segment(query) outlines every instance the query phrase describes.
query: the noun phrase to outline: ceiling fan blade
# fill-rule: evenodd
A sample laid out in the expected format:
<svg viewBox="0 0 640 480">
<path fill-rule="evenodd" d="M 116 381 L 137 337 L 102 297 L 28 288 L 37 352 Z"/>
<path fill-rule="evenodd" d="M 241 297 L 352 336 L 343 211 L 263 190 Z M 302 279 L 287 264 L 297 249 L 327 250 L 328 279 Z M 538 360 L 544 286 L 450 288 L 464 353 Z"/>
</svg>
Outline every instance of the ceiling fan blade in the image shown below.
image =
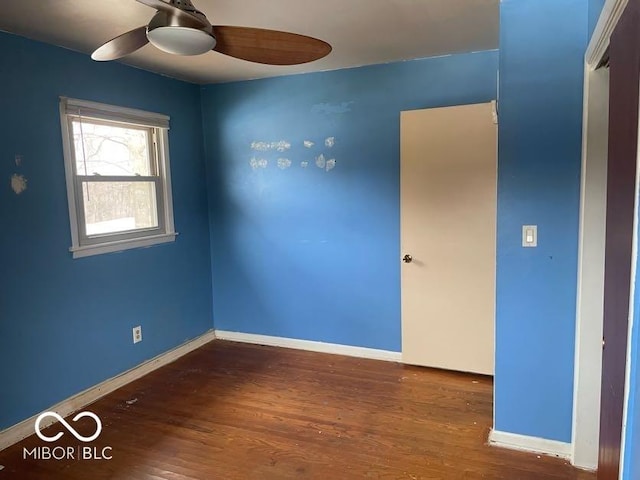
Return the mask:
<svg viewBox="0 0 640 480">
<path fill-rule="evenodd" d="M 255 28 L 230 26 L 214 26 L 213 31 L 217 41 L 216 45 L 213 50 L 229 56 L 257 63 L 272 65 L 295 65 L 310 62 L 324 57 L 331 52 L 332 47 L 324 41 L 307 36 L 285 32 Z"/>
<path fill-rule="evenodd" d="M 91 56 L 92 59 L 98 61 L 106 61 L 115 60 L 134 52 L 148 43 L 146 32 L 147 26 L 142 26 L 121 35 L 107 42 L 94 51 Z"/>
<path fill-rule="evenodd" d="M 187 27 L 190 21 L 194 28 L 210 27 L 210 24 L 206 20 L 183 10 L 162 0 L 136 0 L 138 2 L 175 17 L 182 23 L 185 23 Z"/>
</svg>

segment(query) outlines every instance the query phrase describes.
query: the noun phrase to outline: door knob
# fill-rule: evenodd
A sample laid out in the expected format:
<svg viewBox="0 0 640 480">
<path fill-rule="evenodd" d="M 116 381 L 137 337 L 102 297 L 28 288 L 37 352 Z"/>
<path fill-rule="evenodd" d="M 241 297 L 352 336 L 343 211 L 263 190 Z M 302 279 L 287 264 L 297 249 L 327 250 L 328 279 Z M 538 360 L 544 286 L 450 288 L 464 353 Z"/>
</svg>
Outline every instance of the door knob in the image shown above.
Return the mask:
<svg viewBox="0 0 640 480">
<path fill-rule="evenodd" d="M 413 260 L 412 256 L 408 254 L 407 254 L 405 255 L 404 255 L 403 259 L 402 259 L 404 263 L 411 263 Z"/>
</svg>

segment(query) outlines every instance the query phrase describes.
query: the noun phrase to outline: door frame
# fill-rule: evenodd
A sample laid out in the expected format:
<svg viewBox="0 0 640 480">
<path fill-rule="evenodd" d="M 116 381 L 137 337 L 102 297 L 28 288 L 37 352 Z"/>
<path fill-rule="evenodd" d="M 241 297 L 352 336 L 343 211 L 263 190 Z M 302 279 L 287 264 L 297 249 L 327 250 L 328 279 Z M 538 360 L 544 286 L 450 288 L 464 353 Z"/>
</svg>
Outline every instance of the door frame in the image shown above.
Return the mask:
<svg viewBox="0 0 640 480">
<path fill-rule="evenodd" d="M 604 232 L 605 219 L 600 217 L 602 210 L 596 211 L 588 205 L 602 203 L 602 187 L 606 193 L 606 175 L 594 179 L 592 171 L 602 167 L 602 156 L 593 154 L 598 148 L 602 131 L 593 128 L 594 122 L 589 120 L 589 114 L 594 112 L 594 104 L 603 102 L 603 95 L 609 95 L 608 85 L 604 85 L 596 71 L 607 53 L 611 36 L 624 12 L 629 0 L 606 0 L 585 55 L 582 177 L 580 216 L 581 220 L 580 231 L 578 286 L 576 305 L 576 328 L 573 421 L 572 428 L 572 463 L 578 467 L 595 470 L 598 464 L 600 416 L 600 396 L 602 357 L 603 308 L 604 286 L 604 246 L 601 235 L 590 234 L 599 225 Z M 596 268 L 587 265 L 594 257 L 587 258 L 587 251 L 596 252 L 603 260 Z M 623 448 L 629 393 L 626 387 L 623 427 Z M 627 364 L 626 378 L 628 388 L 629 368 Z M 629 321 L 629 339 L 632 325 Z M 597 296 L 592 293 L 599 290 Z"/>
</svg>

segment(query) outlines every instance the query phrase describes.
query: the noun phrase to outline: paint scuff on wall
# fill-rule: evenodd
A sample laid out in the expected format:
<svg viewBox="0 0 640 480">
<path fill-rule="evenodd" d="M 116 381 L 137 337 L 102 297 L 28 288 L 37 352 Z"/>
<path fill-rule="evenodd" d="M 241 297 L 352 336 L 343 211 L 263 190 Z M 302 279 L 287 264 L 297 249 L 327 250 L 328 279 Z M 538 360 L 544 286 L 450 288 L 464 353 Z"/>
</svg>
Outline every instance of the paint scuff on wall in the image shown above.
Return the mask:
<svg viewBox="0 0 640 480">
<path fill-rule="evenodd" d="M 288 150 L 291 148 L 291 144 L 289 142 L 285 141 L 282 141 L 278 142 L 274 142 L 271 144 L 271 148 L 276 150 L 279 152 L 283 152 Z"/>
<path fill-rule="evenodd" d="M 270 144 L 265 142 L 252 142 L 251 145 L 251 149 L 253 150 L 265 152 L 269 150 L 270 148 Z"/>
<path fill-rule="evenodd" d="M 269 142 L 255 141 L 251 143 L 251 149 L 257 151 L 266 152 L 272 150 L 280 152 L 285 152 L 291 148 L 290 142 L 283 140 L 275 142 Z"/>
<path fill-rule="evenodd" d="M 250 166 L 251 164 L 252 169 L 256 170 L 260 168 L 265 169 L 268 165 L 268 160 L 261 158 L 252 157 L 250 161 Z"/>
<path fill-rule="evenodd" d="M 250 159 L 250 165 L 253 170 L 265 169 L 269 166 L 269 162 L 268 158 L 273 155 L 271 159 L 273 164 L 281 170 L 289 169 L 298 159 L 292 159 L 288 157 L 294 153 L 290 152 L 287 157 L 281 156 L 279 158 L 275 152 L 283 153 L 291 150 L 292 145 L 289 141 L 283 140 L 278 141 L 254 141 L 250 143 L 250 148 L 255 152 L 260 152 L 263 156 L 259 154 L 254 154 Z M 324 145 L 325 148 L 330 149 L 336 145 L 336 136 L 327 136 L 329 137 L 312 140 L 307 138 L 301 142 L 305 149 L 311 149 L 319 145 Z M 315 164 L 318 168 L 327 172 L 333 170 L 336 166 L 336 159 L 332 158 L 328 160 L 325 156 L 326 152 L 314 157 Z M 312 161 L 308 160 L 300 160 L 300 167 L 306 169 Z M 300 145 L 300 140 L 296 140 L 296 146 Z"/>
<path fill-rule="evenodd" d="M 283 169 L 281 170 L 288 169 L 291 165 L 292 164 L 291 160 L 290 160 L 286 158 L 279 158 L 277 161 L 278 168 Z"/>
<path fill-rule="evenodd" d="M 342 114 L 347 113 L 351 111 L 351 106 L 356 102 L 352 101 L 351 101 L 334 104 L 328 103 L 322 103 L 314 105 L 311 110 L 312 113 L 329 115 L 336 114 Z"/>
<path fill-rule="evenodd" d="M 11 178 L 11 187 L 16 194 L 19 195 L 27 189 L 27 179 L 23 175 L 15 174 Z"/>
</svg>

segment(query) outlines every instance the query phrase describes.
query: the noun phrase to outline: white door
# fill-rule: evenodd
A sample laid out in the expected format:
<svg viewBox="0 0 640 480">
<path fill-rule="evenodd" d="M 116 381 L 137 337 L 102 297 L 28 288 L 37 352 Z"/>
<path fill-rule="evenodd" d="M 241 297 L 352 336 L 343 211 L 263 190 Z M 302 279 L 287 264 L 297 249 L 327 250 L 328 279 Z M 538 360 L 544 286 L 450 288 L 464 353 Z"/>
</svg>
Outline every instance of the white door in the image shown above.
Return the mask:
<svg viewBox="0 0 640 480">
<path fill-rule="evenodd" d="M 405 363 L 445 369 L 494 375 L 494 339 L 497 193 L 497 126 L 494 121 L 493 104 L 480 104 L 401 112 L 401 200 L 402 288 L 402 356 Z"/>
</svg>

